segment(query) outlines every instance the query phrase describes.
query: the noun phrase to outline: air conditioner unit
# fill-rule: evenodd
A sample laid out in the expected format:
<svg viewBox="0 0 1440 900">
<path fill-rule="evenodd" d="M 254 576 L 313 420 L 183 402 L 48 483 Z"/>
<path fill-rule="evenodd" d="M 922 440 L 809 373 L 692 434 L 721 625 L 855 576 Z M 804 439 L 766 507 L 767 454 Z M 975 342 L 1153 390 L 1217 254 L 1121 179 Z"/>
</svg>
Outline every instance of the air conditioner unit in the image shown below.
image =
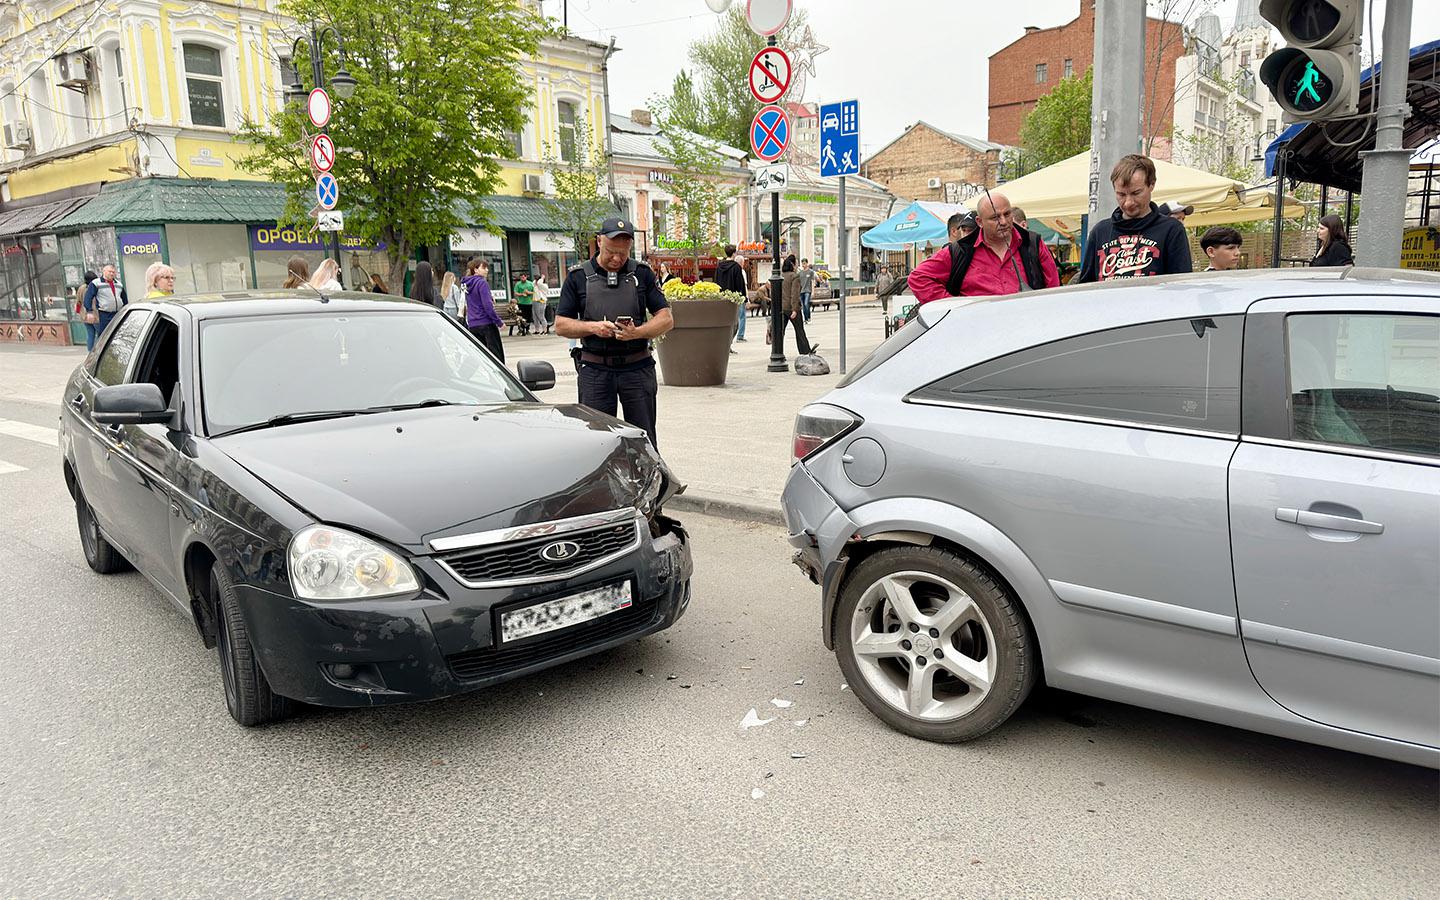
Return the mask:
<svg viewBox="0 0 1440 900">
<path fill-rule="evenodd" d="M 543 192 L 543 180 L 541 175 L 535 174 L 524 174 L 522 177 L 522 187 L 524 192 L 529 192 L 538 193 Z"/>
<path fill-rule="evenodd" d="M 32 137 L 31 129 L 28 123 L 23 121 L 4 124 L 3 134 L 5 149 L 23 150 L 29 148 Z"/>
<path fill-rule="evenodd" d="M 81 87 L 89 85 L 91 81 L 90 64 L 89 56 L 83 52 L 70 52 L 57 55 L 55 59 L 58 76 L 57 82 L 61 87 Z"/>
<path fill-rule="evenodd" d="M 942 179 L 938 177 L 933 177 L 928 180 L 927 185 L 928 189 L 939 189 L 942 185 Z"/>
</svg>

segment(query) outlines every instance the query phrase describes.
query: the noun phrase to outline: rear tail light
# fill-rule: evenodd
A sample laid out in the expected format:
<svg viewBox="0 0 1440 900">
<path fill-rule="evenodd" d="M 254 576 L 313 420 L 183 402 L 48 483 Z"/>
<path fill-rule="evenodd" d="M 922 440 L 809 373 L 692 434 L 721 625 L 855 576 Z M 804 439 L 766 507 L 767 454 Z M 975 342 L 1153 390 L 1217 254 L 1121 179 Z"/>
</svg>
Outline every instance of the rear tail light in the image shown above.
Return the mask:
<svg viewBox="0 0 1440 900">
<path fill-rule="evenodd" d="M 825 404 L 811 404 L 800 411 L 796 419 L 792 445 L 794 460 L 804 460 L 860 425 L 862 421 L 859 417 L 841 408 Z"/>
</svg>

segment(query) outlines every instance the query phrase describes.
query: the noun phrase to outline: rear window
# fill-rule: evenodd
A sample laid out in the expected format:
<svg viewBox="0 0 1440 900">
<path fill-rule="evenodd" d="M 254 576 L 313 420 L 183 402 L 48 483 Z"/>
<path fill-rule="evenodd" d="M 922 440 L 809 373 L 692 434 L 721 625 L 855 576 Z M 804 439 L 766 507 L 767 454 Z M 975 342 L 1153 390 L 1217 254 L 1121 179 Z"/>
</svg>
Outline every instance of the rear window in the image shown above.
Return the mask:
<svg viewBox="0 0 1440 900">
<path fill-rule="evenodd" d="M 1033 347 L 965 369 L 920 389 L 910 397 L 915 401 L 991 406 L 1235 434 L 1239 431 L 1240 386 L 1243 315 L 1164 321 L 1101 331 Z"/>
</svg>

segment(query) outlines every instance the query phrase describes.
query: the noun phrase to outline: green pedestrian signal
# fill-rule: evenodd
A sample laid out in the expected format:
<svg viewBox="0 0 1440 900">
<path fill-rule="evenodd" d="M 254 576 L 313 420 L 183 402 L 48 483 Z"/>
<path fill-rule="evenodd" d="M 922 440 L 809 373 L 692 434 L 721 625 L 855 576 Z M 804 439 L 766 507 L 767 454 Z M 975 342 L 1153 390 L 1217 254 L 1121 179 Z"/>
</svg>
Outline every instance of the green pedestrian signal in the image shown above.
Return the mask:
<svg viewBox="0 0 1440 900">
<path fill-rule="evenodd" d="M 1289 45 L 1268 55 L 1260 66 L 1260 77 L 1284 112 L 1286 121 L 1323 120 L 1351 115 L 1356 112 L 1359 87 L 1358 46 L 1364 0 L 1261 0 L 1260 15 L 1278 28 Z"/>
<path fill-rule="evenodd" d="M 1323 106 L 1329 96 L 1331 85 L 1316 67 L 1313 60 L 1305 59 L 1303 68 L 1294 86 L 1293 104 L 1298 110 L 1309 111 Z"/>
</svg>

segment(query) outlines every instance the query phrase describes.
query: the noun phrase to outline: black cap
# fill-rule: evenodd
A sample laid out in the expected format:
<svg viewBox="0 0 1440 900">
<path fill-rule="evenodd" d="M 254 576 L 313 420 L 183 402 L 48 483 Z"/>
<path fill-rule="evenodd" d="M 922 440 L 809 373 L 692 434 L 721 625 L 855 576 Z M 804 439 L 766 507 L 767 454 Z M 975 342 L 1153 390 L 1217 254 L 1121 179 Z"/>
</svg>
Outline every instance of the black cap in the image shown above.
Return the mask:
<svg viewBox="0 0 1440 900">
<path fill-rule="evenodd" d="M 597 234 L 606 237 L 626 236 L 634 239 L 633 223 L 625 219 L 613 217 L 604 220 Z"/>
<path fill-rule="evenodd" d="M 969 210 L 965 210 L 962 214 L 960 222 L 961 227 L 972 228 L 978 227 L 978 218 L 976 212 Z"/>
</svg>

